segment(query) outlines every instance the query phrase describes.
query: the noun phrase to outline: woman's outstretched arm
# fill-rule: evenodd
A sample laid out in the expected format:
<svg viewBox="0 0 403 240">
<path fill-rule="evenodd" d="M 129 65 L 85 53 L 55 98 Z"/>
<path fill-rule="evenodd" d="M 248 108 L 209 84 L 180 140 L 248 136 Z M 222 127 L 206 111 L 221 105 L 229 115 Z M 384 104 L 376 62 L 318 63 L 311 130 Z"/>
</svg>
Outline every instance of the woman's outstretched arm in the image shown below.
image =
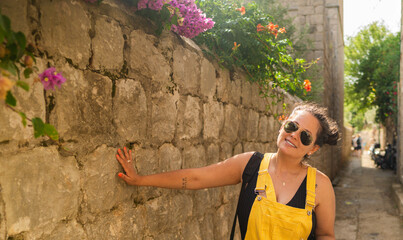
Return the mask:
<svg viewBox="0 0 403 240">
<path fill-rule="evenodd" d="M 142 176 L 138 175 L 133 166 L 133 160 L 132 151 L 125 148 L 123 150 L 119 149 L 116 156 L 117 159 L 124 169 L 125 173 L 120 173 L 117 175 L 130 185 L 143 186 L 151 186 L 164 188 L 185 189 L 201 189 L 236 184 L 241 181 L 243 171 L 253 152 L 243 153 L 232 157 L 221 162 L 204 167 L 177 170 L 173 171 Z"/>
</svg>

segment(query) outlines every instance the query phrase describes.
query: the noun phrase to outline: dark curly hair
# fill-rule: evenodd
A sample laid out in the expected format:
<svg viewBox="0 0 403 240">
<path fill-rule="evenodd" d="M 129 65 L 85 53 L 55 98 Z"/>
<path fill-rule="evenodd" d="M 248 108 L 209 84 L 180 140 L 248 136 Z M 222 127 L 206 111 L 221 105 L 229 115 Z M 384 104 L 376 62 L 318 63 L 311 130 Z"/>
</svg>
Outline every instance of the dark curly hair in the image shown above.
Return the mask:
<svg viewBox="0 0 403 240">
<path fill-rule="evenodd" d="M 317 134 L 317 138 L 315 144 L 321 147 L 325 144 L 332 145 L 336 145 L 340 137 L 341 133 L 339 133 L 339 129 L 336 121 L 329 117 L 327 108 L 323 107 L 318 104 L 310 102 L 303 102 L 297 104 L 293 110 L 291 115 L 298 111 L 304 111 L 308 112 L 314 116 L 320 123 L 320 128 Z"/>
</svg>

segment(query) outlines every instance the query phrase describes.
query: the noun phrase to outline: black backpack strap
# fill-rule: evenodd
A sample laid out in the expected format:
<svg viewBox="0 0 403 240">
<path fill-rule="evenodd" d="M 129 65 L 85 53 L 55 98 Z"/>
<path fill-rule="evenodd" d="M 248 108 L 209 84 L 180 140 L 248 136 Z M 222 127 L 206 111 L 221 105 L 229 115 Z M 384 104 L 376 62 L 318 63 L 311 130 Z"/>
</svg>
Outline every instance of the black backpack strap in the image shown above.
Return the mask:
<svg viewBox="0 0 403 240">
<path fill-rule="evenodd" d="M 245 186 L 248 184 L 255 173 L 259 168 L 261 162 L 264 156 L 265 155 L 259 152 L 255 152 L 251 157 L 246 166 L 242 175 L 242 185 L 239 196 L 240 199 L 242 193 L 243 193 Z M 236 221 L 238 214 L 239 202 L 239 198 L 237 205 L 232 228 L 230 238 L 230 240 L 233 240 L 235 232 L 236 222 Z"/>
</svg>

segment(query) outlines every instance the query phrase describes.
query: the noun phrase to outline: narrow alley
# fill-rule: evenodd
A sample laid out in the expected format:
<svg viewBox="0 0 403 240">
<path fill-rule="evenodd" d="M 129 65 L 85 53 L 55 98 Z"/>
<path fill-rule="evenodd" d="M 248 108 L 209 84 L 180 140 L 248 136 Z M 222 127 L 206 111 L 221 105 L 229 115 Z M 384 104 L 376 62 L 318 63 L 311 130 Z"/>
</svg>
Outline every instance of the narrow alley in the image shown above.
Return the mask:
<svg viewBox="0 0 403 240">
<path fill-rule="evenodd" d="M 385 239 L 390 240 L 403 240 L 403 218 L 399 216 L 399 211 L 392 195 L 392 183 L 396 181 L 393 171 L 389 170 L 384 170 L 375 168 L 374 164 L 367 152 L 364 152 L 361 158 L 352 156 L 348 165 L 342 172 L 339 177 L 339 181 L 335 187 L 336 201 L 336 216 L 335 231 L 337 240 L 368 240 L 372 239 L 381 240 Z"/>
</svg>

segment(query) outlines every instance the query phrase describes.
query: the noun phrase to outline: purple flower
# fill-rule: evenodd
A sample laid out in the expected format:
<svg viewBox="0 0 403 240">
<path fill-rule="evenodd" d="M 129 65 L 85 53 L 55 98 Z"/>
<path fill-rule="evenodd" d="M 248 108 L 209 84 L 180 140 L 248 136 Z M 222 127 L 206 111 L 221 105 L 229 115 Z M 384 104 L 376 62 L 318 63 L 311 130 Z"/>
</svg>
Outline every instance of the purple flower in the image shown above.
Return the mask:
<svg viewBox="0 0 403 240">
<path fill-rule="evenodd" d="M 61 84 L 62 84 L 67 80 L 60 74 L 62 73 L 57 73 L 55 68 L 53 67 L 47 69 L 39 75 L 39 77 L 43 85 L 45 90 L 54 90 L 54 87 L 55 85 L 59 87 L 60 89 Z"/>
</svg>

